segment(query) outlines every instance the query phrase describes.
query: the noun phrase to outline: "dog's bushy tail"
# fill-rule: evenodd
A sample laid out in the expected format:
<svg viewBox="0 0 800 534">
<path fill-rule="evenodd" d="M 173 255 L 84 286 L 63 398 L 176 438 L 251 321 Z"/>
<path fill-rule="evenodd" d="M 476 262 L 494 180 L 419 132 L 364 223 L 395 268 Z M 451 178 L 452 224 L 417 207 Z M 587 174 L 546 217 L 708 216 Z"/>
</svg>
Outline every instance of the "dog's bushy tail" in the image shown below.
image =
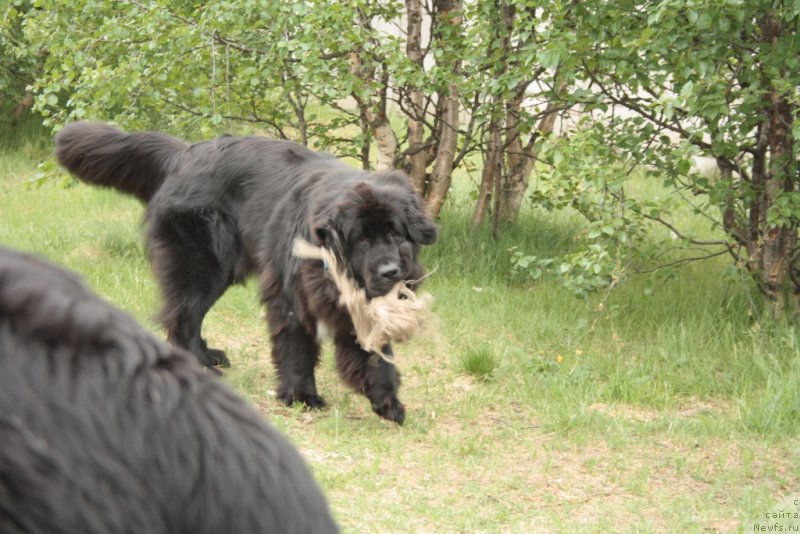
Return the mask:
<svg viewBox="0 0 800 534">
<path fill-rule="evenodd" d="M 59 131 L 55 138 L 55 154 L 60 164 L 81 180 L 88 183 L 113 188 L 136 197 L 145 202 L 149 201 L 161 186 L 169 171 L 170 159 L 176 154 L 184 150 L 188 145 L 182 141 L 159 132 L 147 132 L 127 133 L 109 124 L 86 122 L 77 122 L 68 125 Z"/>
</svg>

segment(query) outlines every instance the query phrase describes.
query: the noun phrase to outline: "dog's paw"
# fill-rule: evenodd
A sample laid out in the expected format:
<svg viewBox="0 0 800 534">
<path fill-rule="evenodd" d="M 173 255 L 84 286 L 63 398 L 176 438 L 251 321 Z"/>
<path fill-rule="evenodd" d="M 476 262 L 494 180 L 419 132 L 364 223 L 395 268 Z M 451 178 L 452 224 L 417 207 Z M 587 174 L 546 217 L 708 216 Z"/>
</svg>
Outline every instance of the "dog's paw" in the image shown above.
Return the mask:
<svg viewBox="0 0 800 534">
<path fill-rule="evenodd" d="M 312 395 L 302 395 L 299 401 L 303 403 L 307 408 L 312 409 L 323 409 L 327 406 L 327 402 L 319 395 L 314 394 Z"/>
<path fill-rule="evenodd" d="M 381 417 L 394 422 L 400 425 L 404 424 L 406 411 L 404 405 L 395 397 L 389 397 L 379 406 L 373 405 L 373 411 Z"/>
<path fill-rule="evenodd" d="M 230 367 L 230 362 L 226 355 L 224 351 L 217 349 L 207 349 L 206 353 L 209 366 L 222 367 Z"/>
<path fill-rule="evenodd" d="M 327 405 L 326 401 L 320 396 L 316 394 L 312 394 L 297 392 L 294 393 L 287 393 L 279 395 L 280 400 L 284 402 L 287 406 L 297 403 L 301 403 L 310 409 L 324 409 Z"/>
</svg>

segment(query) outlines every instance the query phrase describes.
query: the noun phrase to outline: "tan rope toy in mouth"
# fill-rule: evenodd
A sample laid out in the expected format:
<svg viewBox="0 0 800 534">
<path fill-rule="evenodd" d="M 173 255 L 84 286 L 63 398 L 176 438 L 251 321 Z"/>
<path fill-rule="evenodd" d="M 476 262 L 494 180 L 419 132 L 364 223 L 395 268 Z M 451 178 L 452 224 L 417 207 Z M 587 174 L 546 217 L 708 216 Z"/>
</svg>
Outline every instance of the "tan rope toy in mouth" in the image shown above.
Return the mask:
<svg viewBox="0 0 800 534">
<path fill-rule="evenodd" d="M 383 353 L 383 347 L 392 341 L 399 342 L 407 341 L 419 328 L 430 313 L 433 297 L 428 293 L 417 295 L 407 286 L 407 281 L 398 282 L 388 293 L 383 296 L 367 299 L 365 290 L 359 287 L 348 274 L 345 267 L 339 266 L 335 255 L 331 250 L 313 245 L 298 236 L 293 244 L 293 256 L 303 259 L 321 260 L 327 267 L 327 274 L 340 292 L 339 305 L 347 309 L 351 317 L 359 345 L 365 350 L 376 354 L 389 363 L 394 363 L 393 355 Z"/>
</svg>

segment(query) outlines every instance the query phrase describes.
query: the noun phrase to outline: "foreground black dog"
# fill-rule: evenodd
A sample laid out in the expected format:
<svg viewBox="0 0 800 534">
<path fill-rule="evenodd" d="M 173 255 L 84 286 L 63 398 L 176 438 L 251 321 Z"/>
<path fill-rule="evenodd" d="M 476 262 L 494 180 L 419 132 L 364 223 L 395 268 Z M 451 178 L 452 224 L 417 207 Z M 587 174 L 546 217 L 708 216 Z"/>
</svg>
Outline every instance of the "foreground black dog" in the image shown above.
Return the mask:
<svg viewBox="0 0 800 534">
<path fill-rule="evenodd" d="M 251 137 L 223 137 L 191 146 L 159 132 L 125 133 L 107 124 L 73 123 L 56 135 L 56 154 L 61 164 L 82 180 L 132 194 L 147 203 L 147 243 L 153 269 L 160 282 L 165 303 L 162 318 L 170 343 L 193 352 L 205 366 L 228 363 L 224 351 L 208 348 L 201 336 L 201 324 L 208 310 L 232 283 L 242 282 L 249 274 L 259 273 L 262 300 L 267 304 L 273 358 L 279 377 L 278 397 L 289 404 L 298 400 L 313 408 L 325 405 L 316 389 L 314 371 L 319 359 L 318 328 L 323 327 L 333 335 L 338 372 L 346 383 L 367 396 L 377 414 L 402 424 L 406 411 L 397 397 L 399 376 L 394 366 L 362 350 L 356 342 L 350 317 L 338 304 L 338 291 L 325 275 L 323 262 L 298 260 L 290 253 L 296 236 L 335 251 L 370 298 L 385 294 L 400 280 L 419 280 L 423 271 L 417 261 L 418 246 L 435 242 L 438 232 L 406 178 L 400 172 L 364 172 L 290 142 Z"/>
<path fill-rule="evenodd" d="M 0 248 L 0 533 L 65 533 L 104 534 L 337 532 L 328 507 L 303 460 L 290 444 L 217 378 L 205 372 L 187 353 L 167 346 L 142 330 L 132 318 L 94 296 L 77 278 L 50 264 Z"/>
</svg>

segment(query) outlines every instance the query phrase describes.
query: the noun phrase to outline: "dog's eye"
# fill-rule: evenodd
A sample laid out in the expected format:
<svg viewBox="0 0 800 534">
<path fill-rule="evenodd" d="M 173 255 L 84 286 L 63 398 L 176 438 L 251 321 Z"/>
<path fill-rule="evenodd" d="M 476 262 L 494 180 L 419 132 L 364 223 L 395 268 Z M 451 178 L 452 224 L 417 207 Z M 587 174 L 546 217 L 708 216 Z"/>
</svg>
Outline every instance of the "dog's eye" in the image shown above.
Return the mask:
<svg viewBox="0 0 800 534">
<path fill-rule="evenodd" d="M 366 235 L 362 235 L 358 238 L 358 242 L 362 244 L 369 243 L 370 241 L 370 237 Z"/>
</svg>

